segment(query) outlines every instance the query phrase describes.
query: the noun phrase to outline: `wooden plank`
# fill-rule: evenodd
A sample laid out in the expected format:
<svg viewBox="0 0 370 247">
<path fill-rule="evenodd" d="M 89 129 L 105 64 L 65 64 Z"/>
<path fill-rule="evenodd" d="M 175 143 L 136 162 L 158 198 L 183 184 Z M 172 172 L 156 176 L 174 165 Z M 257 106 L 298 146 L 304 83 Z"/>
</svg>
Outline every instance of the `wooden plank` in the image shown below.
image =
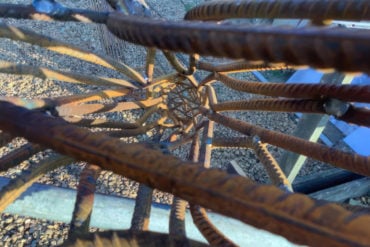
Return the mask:
<svg viewBox="0 0 370 247">
<path fill-rule="evenodd" d="M 308 194 L 312 193 L 345 183 L 362 178 L 364 177 L 362 176 L 343 169 L 336 168 L 332 168 L 327 170 L 312 174 L 302 177 L 297 177 L 292 185 L 295 192 Z"/>
<path fill-rule="evenodd" d="M 370 192 L 370 178 L 364 178 L 356 180 L 346 183 L 333 187 L 323 190 L 310 194 L 308 195 L 311 197 L 315 199 L 319 199 L 324 200 L 335 202 L 343 202 L 347 200 L 348 199 L 362 196 Z"/>
</svg>

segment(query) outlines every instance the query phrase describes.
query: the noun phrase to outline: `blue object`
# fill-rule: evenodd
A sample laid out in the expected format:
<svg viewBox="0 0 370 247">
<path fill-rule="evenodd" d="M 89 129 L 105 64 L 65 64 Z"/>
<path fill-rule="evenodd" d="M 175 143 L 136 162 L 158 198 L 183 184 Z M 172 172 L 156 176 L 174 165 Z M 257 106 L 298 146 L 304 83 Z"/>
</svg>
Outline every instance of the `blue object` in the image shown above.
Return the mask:
<svg viewBox="0 0 370 247">
<path fill-rule="evenodd" d="M 55 1 L 56 0 L 33 0 L 32 4 L 36 11 L 38 12 L 47 14 L 52 16 L 56 16 L 64 14 L 68 9 Z"/>
</svg>

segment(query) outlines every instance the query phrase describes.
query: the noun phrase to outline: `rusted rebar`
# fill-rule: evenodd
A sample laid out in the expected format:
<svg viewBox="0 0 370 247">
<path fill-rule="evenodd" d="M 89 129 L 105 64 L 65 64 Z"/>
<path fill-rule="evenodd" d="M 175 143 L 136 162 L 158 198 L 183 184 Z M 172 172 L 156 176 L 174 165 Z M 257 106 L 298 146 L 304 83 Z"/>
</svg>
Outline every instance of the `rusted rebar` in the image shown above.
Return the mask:
<svg viewBox="0 0 370 247">
<path fill-rule="evenodd" d="M 185 19 L 190 20 L 220 20 L 230 18 L 281 18 L 325 20 L 331 19 L 352 20 L 370 20 L 370 15 L 369 11 L 370 7 L 369 1 L 364 0 L 348 0 L 344 2 L 340 0 L 281 0 L 277 1 L 261 0 L 260 1 L 248 0 L 234 1 L 222 0 L 213 1 L 207 2 L 195 7 L 186 13 Z"/>
<path fill-rule="evenodd" d="M 96 182 L 100 174 L 101 170 L 99 166 L 91 164 L 87 164 L 82 171 L 80 175 L 79 183 L 77 189 L 77 195 L 71 222 L 70 225 L 69 235 L 76 234 L 85 233 L 89 232 L 89 225 L 93 207 L 94 199 L 94 195 L 96 187 Z"/>
<path fill-rule="evenodd" d="M 366 58 L 370 56 L 370 33 L 351 29 L 342 29 L 338 28 L 328 29 L 324 27 L 307 27 L 298 29 L 282 27 L 253 27 L 226 25 L 221 25 L 214 23 L 204 23 L 185 21 L 180 22 L 156 20 L 126 16 L 118 13 L 111 13 L 108 19 L 107 26 L 110 31 L 118 37 L 127 41 L 146 46 L 192 54 L 219 56 L 233 58 L 242 58 L 254 61 L 262 61 L 276 63 L 286 63 L 294 65 L 307 65 L 317 68 L 333 68 L 341 71 L 370 73 L 370 69 Z"/>
<path fill-rule="evenodd" d="M 152 187 L 172 193 L 192 203 L 207 207 L 215 211 L 282 235 L 295 242 L 313 245 L 318 245 L 323 242 L 332 246 L 345 246 L 352 245 L 365 246 L 369 243 L 370 229 L 362 227 L 370 221 L 370 215 L 355 215 L 335 205 L 318 203 L 302 195 L 286 193 L 272 186 L 258 185 L 243 177 L 226 175 L 223 171 L 203 168 L 189 164 L 185 164 L 175 157 L 164 155 L 159 151 L 149 149 L 141 144 L 125 144 L 116 139 L 73 126 L 56 118 L 50 117 L 42 113 L 25 109 L 6 102 L 0 102 L 0 129 L 26 137 L 31 141 L 52 148 L 59 152 L 81 160 L 98 164 L 103 168 L 125 176 Z M 366 162 L 366 158 L 351 155 L 351 159 L 344 157 L 343 161 L 350 161 L 353 157 Z M 210 113 L 209 118 L 213 120 L 219 120 Z M 263 142 L 266 135 L 259 135 Z M 358 170 L 356 166 L 352 166 L 353 171 Z M 36 131 L 42 126 L 43 132 Z M 285 139 L 279 141 L 285 143 Z M 352 165 L 353 161 L 347 163 Z M 21 121 L 25 119 L 29 121 Z"/>
</svg>

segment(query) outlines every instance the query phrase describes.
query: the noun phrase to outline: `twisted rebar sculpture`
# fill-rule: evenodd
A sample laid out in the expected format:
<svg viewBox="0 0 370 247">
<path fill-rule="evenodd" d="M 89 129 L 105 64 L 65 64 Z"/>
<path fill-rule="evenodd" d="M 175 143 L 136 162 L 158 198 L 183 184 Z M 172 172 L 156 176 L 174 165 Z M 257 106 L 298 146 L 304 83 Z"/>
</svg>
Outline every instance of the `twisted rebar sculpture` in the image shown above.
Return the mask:
<svg viewBox="0 0 370 247">
<path fill-rule="evenodd" d="M 3 172 L 48 147 L 61 154 L 55 154 L 44 160 L 35 168 L 26 171 L 0 190 L 0 207 L 2 211 L 42 175 L 51 170 L 78 160 L 90 162 L 81 175 L 69 239 L 65 245 L 94 243 L 98 245 L 135 243 L 140 246 L 184 245 L 199 246 L 203 245 L 187 239 L 183 223 L 185 210 L 188 202 L 196 225 L 211 245 L 234 246 L 207 218 L 205 208 L 281 235 L 298 244 L 334 246 L 368 246 L 370 242 L 370 215 L 362 211 L 351 212 L 338 205 L 314 200 L 303 195 L 292 193 L 292 188 L 275 159 L 265 146 L 274 145 L 370 177 L 370 157 L 349 153 L 258 126 L 221 114 L 225 111 L 247 111 L 300 112 L 332 115 L 341 120 L 364 126 L 370 126 L 369 109 L 354 107 L 353 102 L 370 103 L 370 86 L 262 83 L 236 79 L 227 74 L 261 70 L 271 70 L 309 66 L 319 69 L 332 69 L 342 72 L 370 72 L 370 31 L 327 27 L 328 19 L 357 20 L 370 20 L 370 2 L 363 0 L 345 1 L 341 0 L 223 1 L 211 1 L 190 10 L 182 22 L 159 20 L 136 17 L 150 14 L 148 6 L 137 0 L 127 1 L 113 0 L 107 1 L 116 12 L 101 12 L 65 8 L 54 1 L 40 0 L 31 5 L 1 4 L 0 17 L 39 19 L 53 21 L 76 21 L 100 23 L 121 39 L 148 47 L 144 76 L 126 64 L 104 55 L 94 54 L 87 50 L 14 26 L 0 25 L 0 37 L 21 41 L 109 68 L 122 73 L 127 79 L 95 77 L 50 69 L 23 65 L 2 61 L 0 67 L 2 73 L 23 74 L 75 83 L 105 86 L 105 90 L 92 93 L 43 99 L 28 99 L 0 96 L 0 146 L 5 145 L 18 135 L 24 137 L 30 142 L 1 157 L 0 166 Z M 130 231 L 87 234 L 96 180 L 101 169 L 108 170 L 141 183 Z M 254 151 L 268 172 L 273 185 L 259 185 L 247 178 L 226 173 L 210 167 L 212 149 L 223 147 L 249 148 Z M 153 187 L 175 195 L 171 215 L 169 234 L 159 234 L 147 231 Z M 251 26 L 210 21 L 229 18 L 311 18 L 313 26 L 302 28 L 270 26 Z M 237 91 L 267 96 L 271 98 L 219 102 L 213 84 L 216 80 Z M 89 119 L 87 115 L 129 110 L 144 109 L 144 114 L 132 122 L 119 122 L 107 119 Z M 156 49 L 162 51 L 174 69 L 173 73 L 157 77 L 153 74 Z M 152 129 L 157 133 L 151 142 L 130 144 L 120 141 L 120 137 L 144 134 Z M 244 135 L 239 137 L 221 138 L 215 134 L 216 124 L 223 125 Z M 183 161 L 171 155 L 170 151 L 190 142 L 189 161 Z M 198 57 L 208 55 L 239 60 L 219 64 L 205 61 Z M 190 55 L 188 66 L 183 64 L 172 52 L 183 52 Z M 199 81 L 197 70 L 209 73 Z M 329 104 L 334 100 L 340 104 L 339 110 Z M 97 133 L 86 128 L 107 128 Z"/>
</svg>

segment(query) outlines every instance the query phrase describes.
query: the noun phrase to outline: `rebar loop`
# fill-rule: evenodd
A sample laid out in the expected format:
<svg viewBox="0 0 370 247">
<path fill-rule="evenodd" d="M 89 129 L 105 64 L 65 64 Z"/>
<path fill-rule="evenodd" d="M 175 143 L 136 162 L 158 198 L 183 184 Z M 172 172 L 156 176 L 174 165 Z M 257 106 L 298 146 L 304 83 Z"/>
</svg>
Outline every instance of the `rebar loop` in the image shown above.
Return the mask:
<svg viewBox="0 0 370 247">
<path fill-rule="evenodd" d="M 370 20 L 370 5 L 368 1 L 364 0 L 350 0 L 344 2 L 340 0 L 309 0 L 282 0 L 276 1 L 262 0 L 258 1 L 248 0 L 233 1 L 221 0 L 206 2 L 189 10 L 186 14 L 184 18 L 188 20 L 221 20 L 229 18 L 282 18 L 324 20 L 338 19 L 347 20 Z"/>
</svg>

